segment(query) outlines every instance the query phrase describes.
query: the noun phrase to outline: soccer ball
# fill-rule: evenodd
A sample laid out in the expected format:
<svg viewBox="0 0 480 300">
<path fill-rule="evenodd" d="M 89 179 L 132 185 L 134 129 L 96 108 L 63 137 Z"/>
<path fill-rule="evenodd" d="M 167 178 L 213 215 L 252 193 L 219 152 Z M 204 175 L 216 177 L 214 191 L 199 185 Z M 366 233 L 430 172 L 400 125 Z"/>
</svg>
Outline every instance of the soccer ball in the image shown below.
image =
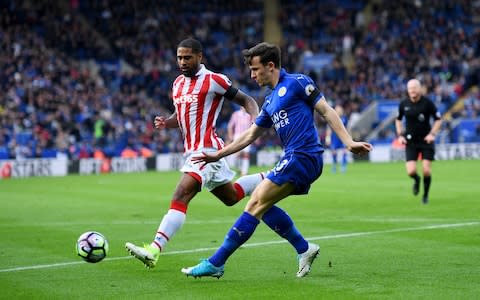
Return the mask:
<svg viewBox="0 0 480 300">
<path fill-rule="evenodd" d="M 90 263 L 95 263 L 99 262 L 105 258 L 108 252 L 109 247 L 107 239 L 101 233 L 93 231 L 89 231 L 82 234 L 78 239 L 76 244 L 76 248 L 77 254 L 81 257 L 86 261 Z"/>
</svg>

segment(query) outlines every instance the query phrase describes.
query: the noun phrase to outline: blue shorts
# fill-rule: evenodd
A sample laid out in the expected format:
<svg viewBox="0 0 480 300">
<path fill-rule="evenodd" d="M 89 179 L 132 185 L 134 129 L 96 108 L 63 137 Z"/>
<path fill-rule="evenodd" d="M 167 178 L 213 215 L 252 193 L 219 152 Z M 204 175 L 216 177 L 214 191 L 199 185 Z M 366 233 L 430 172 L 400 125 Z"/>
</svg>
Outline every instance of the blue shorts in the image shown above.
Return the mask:
<svg viewBox="0 0 480 300">
<path fill-rule="evenodd" d="M 290 182 L 294 184 L 295 188 L 294 192 L 292 194 L 298 195 L 307 194 L 312 183 L 321 175 L 323 167 L 323 161 L 322 152 L 309 153 L 293 152 L 284 155 L 273 169 L 268 173 L 267 178 L 277 185 L 281 185 L 285 183 Z"/>
</svg>

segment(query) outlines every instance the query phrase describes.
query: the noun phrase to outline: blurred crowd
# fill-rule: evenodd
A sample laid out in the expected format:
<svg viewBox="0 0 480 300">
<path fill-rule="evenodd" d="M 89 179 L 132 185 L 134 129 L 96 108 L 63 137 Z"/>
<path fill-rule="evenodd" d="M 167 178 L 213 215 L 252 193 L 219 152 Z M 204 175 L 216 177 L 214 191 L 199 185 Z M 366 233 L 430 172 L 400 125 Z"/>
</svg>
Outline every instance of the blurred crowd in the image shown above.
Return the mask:
<svg viewBox="0 0 480 300">
<path fill-rule="evenodd" d="M 134 155 L 148 156 L 158 153 L 183 152 L 183 144 L 179 130 L 154 130 L 152 122 L 154 115 L 169 115 L 172 111 L 170 87 L 178 72 L 176 65 L 176 44 L 183 39 L 193 35 L 204 45 L 204 63 L 212 70 L 226 74 L 239 87 L 262 103 L 265 90 L 259 89 L 252 80 L 240 54 L 242 50 L 263 40 L 264 8 L 262 1 L 211 1 L 207 3 L 175 0 L 155 1 L 74 0 L 66 1 L 0 1 L 0 85 L 0 158 L 55 157 L 61 155 L 74 159 L 103 155 L 108 156 Z M 299 1 L 281 0 L 280 21 L 283 37 L 281 42 L 283 66 L 292 72 L 307 72 L 315 81 L 331 103 L 343 105 L 348 116 L 354 118 L 373 101 L 406 97 L 405 82 L 412 77 L 418 77 L 426 85 L 428 95 L 443 112 L 449 109 L 465 91 L 467 96 L 465 110 L 454 116 L 477 118 L 480 111 L 480 95 L 468 91 L 469 86 L 478 85 L 480 48 L 480 2 L 468 0 L 426 1 Z M 319 53 L 332 54 L 332 62 L 321 70 L 305 70 L 304 59 Z M 227 103 L 218 121 L 219 134 L 225 136 L 228 120 L 234 108 Z M 273 131 L 258 142 L 257 148 L 278 146 L 278 141 Z M 318 117 L 319 136 L 324 136 L 325 124 Z"/>
<path fill-rule="evenodd" d="M 350 117 L 355 117 L 373 101 L 392 100 L 406 98 L 406 82 L 413 77 L 420 79 L 425 87 L 426 96 L 433 100 L 442 113 L 446 112 L 470 86 L 479 84 L 480 64 L 480 1 L 436 1 L 432 0 L 404 1 L 353 1 L 345 0 L 336 2 L 330 1 L 304 1 L 297 6 L 297 1 L 282 0 L 289 9 L 284 9 L 283 22 L 285 29 L 285 44 L 290 45 L 289 52 L 296 53 L 300 49 L 301 55 L 293 55 L 299 57 L 321 52 L 335 54 L 334 60 L 319 73 L 316 78 L 319 87 L 331 101 L 341 103 Z M 477 104 L 467 116 L 478 116 L 480 99 L 477 93 L 473 95 Z M 394 130 L 381 131 L 382 138 L 389 140 L 394 138 Z M 361 134 L 366 136 L 371 128 L 365 128 Z M 457 116 L 464 116 L 462 111 Z M 302 64 L 297 64 L 300 70 Z"/>
</svg>

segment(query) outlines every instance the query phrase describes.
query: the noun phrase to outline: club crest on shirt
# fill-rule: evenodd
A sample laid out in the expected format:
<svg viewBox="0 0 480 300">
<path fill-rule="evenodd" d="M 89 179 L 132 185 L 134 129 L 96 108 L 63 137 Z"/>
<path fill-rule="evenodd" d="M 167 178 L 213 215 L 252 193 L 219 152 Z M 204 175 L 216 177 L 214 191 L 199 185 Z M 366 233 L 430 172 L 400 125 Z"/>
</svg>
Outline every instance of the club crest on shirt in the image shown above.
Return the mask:
<svg viewBox="0 0 480 300">
<path fill-rule="evenodd" d="M 283 97 L 286 93 L 287 92 L 287 88 L 285 87 L 281 87 L 278 91 L 278 95 L 279 97 Z"/>
</svg>

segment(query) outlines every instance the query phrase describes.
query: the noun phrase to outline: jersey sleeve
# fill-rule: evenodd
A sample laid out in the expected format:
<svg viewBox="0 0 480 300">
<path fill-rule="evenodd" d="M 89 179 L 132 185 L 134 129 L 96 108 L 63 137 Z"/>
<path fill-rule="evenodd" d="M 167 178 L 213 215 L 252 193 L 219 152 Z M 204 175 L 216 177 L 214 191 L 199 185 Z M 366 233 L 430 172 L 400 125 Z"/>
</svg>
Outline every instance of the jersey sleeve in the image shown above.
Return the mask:
<svg viewBox="0 0 480 300">
<path fill-rule="evenodd" d="M 404 115 L 404 102 L 402 101 L 399 105 L 398 110 L 397 117 L 396 119 L 400 121 L 401 121 Z"/>
<path fill-rule="evenodd" d="M 211 87 L 212 89 L 216 94 L 223 95 L 229 90 L 232 85 L 232 83 L 228 78 L 228 77 L 222 74 L 215 73 L 211 73 Z"/>
<path fill-rule="evenodd" d="M 266 111 L 262 108 L 259 113 L 259 114 L 256 119 L 255 122 L 257 126 L 265 128 L 270 128 L 273 124 L 273 123 L 270 117 Z"/>
<path fill-rule="evenodd" d="M 298 84 L 296 88 L 296 92 L 298 96 L 313 108 L 319 100 L 324 96 L 316 86 L 313 80 L 308 76 L 300 74 L 295 78 Z"/>
</svg>

